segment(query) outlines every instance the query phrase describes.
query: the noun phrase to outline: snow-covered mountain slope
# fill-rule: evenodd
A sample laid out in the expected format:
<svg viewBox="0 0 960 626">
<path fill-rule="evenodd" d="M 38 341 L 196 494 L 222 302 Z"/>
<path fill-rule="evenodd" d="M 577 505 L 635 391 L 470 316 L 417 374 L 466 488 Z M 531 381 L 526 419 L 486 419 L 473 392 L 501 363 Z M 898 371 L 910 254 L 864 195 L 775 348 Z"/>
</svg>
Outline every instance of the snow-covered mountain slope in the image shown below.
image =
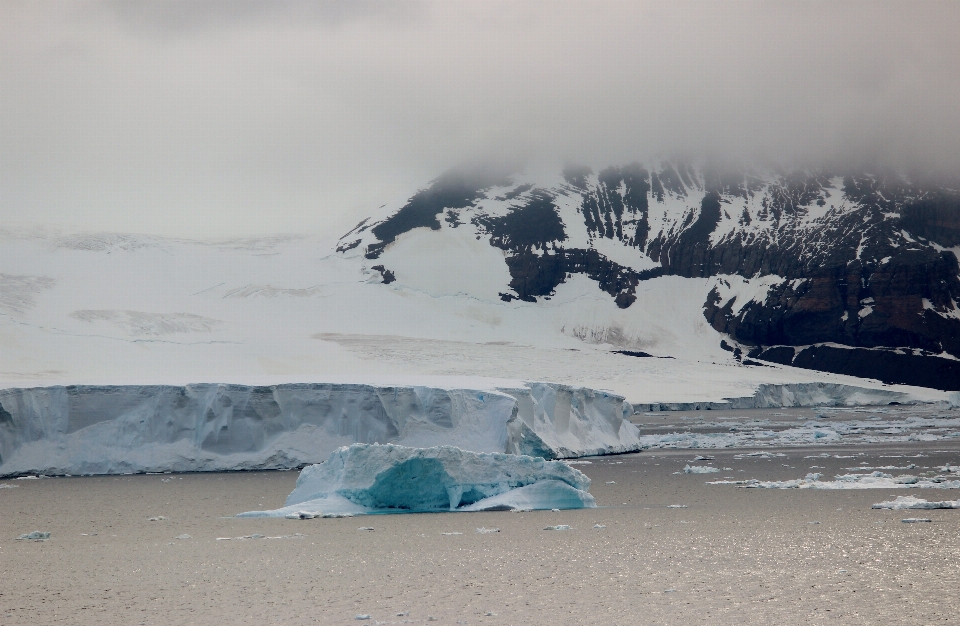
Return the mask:
<svg viewBox="0 0 960 626">
<path fill-rule="evenodd" d="M 502 301 L 495 281 L 508 278 L 502 250 L 444 225 L 440 231 L 420 228 L 401 235 L 377 260 L 368 260 L 360 252 L 334 253 L 334 243 L 309 236 L 209 242 L 108 234 L 69 235 L 0 232 L 0 386 L 13 387 L 60 385 L 184 385 L 203 382 L 259 385 L 320 382 L 434 386 L 479 389 L 523 386 L 522 381 L 546 381 L 613 391 L 635 404 L 715 402 L 754 395 L 761 385 L 828 383 L 882 389 L 880 382 L 780 366 L 746 366 L 720 347 L 724 336 L 708 324 L 701 309 L 717 279 L 662 276 L 637 285 L 638 300 L 622 309 L 587 276 L 575 274 L 558 285 L 551 299 Z M 394 265 L 397 278 L 388 285 L 372 266 L 387 262 Z M 942 399 L 940 391 L 906 388 L 911 398 Z M 613 351 L 645 352 L 655 356 L 640 358 Z M 468 241 L 475 247 L 439 258 L 436 252 L 464 250 Z"/>
<path fill-rule="evenodd" d="M 452 171 L 407 199 L 362 222 L 340 239 L 336 250 L 345 259 L 362 258 L 375 280 L 409 286 L 437 297 L 462 295 L 481 299 L 538 303 L 546 316 L 551 303 L 607 299 L 625 313 L 604 328 L 587 322 L 591 314 L 584 311 L 562 332 L 623 347 L 665 345 L 663 327 L 702 316 L 719 335 L 688 340 L 687 353 L 704 354 L 721 344 L 741 362 L 744 351 L 753 359 L 942 389 L 960 389 L 960 281 L 956 248 L 960 242 L 960 192 L 942 185 L 917 183 L 901 176 L 815 171 L 785 172 L 732 172 L 666 162 L 648 170 L 637 164 L 598 170 L 571 166 L 554 175 L 509 176 Z"/>
</svg>

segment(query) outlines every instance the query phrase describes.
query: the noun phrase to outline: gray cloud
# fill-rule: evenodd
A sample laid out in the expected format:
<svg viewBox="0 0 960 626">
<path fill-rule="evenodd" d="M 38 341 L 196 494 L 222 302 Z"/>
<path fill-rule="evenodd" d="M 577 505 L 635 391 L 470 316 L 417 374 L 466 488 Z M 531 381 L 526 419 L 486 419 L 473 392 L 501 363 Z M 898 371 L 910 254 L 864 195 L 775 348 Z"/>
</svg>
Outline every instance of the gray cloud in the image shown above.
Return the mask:
<svg viewBox="0 0 960 626">
<path fill-rule="evenodd" d="M 43 4 L 11 1 L 0 4 L 0 210 L 3 222 L 195 235 L 290 231 L 337 231 L 378 205 L 405 194 L 455 164 L 479 160 L 571 160 L 601 164 L 669 154 L 799 162 L 875 162 L 955 175 L 960 169 L 960 40 L 952 31 L 960 19 L 960 4 L 915 2 L 485 3 L 240 2 L 98 2 Z"/>
</svg>

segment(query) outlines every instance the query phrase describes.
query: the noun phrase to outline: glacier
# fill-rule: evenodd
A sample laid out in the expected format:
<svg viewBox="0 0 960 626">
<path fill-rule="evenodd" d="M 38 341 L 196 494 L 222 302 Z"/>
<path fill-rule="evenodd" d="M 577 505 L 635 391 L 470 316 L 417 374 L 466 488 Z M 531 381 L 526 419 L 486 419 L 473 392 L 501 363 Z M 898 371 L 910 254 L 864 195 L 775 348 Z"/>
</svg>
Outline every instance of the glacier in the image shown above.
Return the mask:
<svg viewBox="0 0 960 626">
<path fill-rule="evenodd" d="M 511 387 L 478 389 L 358 384 L 305 383 L 262 386 L 215 384 L 132 386 L 59 386 L 0 390 L 0 477 L 29 474 L 76 475 L 270 469 L 290 469 L 321 461 L 336 449 L 354 443 L 392 443 L 409 447 L 455 446 L 469 451 L 520 454 L 552 459 L 640 450 L 639 430 L 626 419 L 634 410 L 622 397 L 609 392 L 549 383 L 528 383 Z"/>
<path fill-rule="evenodd" d="M 595 500 L 588 492 L 591 481 L 584 474 L 562 462 L 523 455 L 469 452 L 450 446 L 414 448 L 389 444 L 355 444 L 335 450 L 324 463 L 309 466 L 303 469 L 283 509 L 240 513 L 238 517 L 307 517 L 325 514 L 365 514 L 376 513 L 590 508 L 595 507 Z"/>
</svg>

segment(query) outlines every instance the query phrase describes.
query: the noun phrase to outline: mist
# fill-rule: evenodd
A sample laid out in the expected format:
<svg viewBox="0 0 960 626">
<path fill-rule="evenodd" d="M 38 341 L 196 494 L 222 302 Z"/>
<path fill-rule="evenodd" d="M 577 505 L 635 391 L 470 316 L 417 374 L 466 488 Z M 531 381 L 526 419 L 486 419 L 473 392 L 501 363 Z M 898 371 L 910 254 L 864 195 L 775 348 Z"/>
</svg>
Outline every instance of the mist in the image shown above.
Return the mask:
<svg viewBox="0 0 960 626">
<path fill-rule="evenodd" d="M 960 7 L 957 3 L 797 2 L 586 3 L 256 2 L 162 1 L 41 3 L 9 1 L 0 4 L 0 221 L 4 226 L 123 231 L 202 237 L 291 232 L 338 234 L 380 205 L 407 196 L 447 169 L 469 162 L 610 164 L 668 156 L 838 166 L 867 163 L 948 177 L 960 173 L 960 40 L 955 33 Z"/>
</svg>

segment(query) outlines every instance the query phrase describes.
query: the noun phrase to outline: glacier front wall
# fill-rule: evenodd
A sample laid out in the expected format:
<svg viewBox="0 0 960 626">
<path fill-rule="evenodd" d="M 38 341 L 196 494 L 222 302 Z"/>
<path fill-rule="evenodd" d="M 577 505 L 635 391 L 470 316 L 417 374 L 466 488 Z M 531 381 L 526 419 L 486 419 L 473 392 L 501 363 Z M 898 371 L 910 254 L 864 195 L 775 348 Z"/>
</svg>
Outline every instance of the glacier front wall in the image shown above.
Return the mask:
<svg viewBox="0 0 960 626">
<path fill-rule="evenodd" d="M 529 454 L 550 459 L 639 450 L 638 429 L 624 419 L 633 411 L 621 396 L 590 389 L 535 382 L 523 387 L 493 390 L 445 389 L 419 386 L 399 387 L 350 384 L 294 384 L 263 387 L 221 384 L 200 384 L 181 386 L 64 386 L 0 390 L 0 477 L 28 474 L 72 475 L 294 468 L 325 460 L 336 448 L 355 443 L 392 443 L 410 447 L 450 445 L 469 451 Z"/>
</svg>

